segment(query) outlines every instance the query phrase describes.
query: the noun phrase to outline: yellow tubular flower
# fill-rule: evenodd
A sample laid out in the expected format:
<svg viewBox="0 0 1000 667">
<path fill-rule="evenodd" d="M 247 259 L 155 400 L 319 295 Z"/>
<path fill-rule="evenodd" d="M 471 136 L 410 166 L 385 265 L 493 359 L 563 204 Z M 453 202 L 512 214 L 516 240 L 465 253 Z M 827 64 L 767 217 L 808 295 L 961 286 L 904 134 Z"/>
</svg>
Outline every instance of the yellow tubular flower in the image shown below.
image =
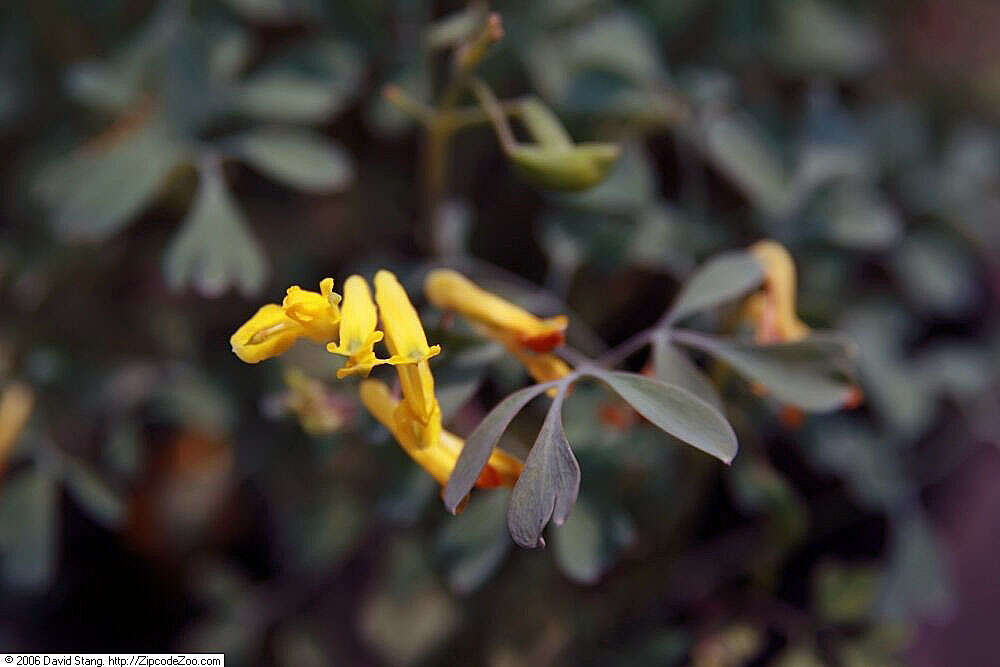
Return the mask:
<svg viewBox="0 0 1000 667">
<path fill-rule="evenodd" d="M 385 362 L 396 366 L 402 387 L 404 400 L 396 411 L 395 419 L 400 429 L 420 430 L 421 434 L 419 441 L 420 447 L 427 447 L 435 443 L 441 432 L 441 416 L 440 407 L 434 393 L 434 380 L 427 360 L 441 351 L 440 345 L 429 346 L 419 317 L 402 286 L 391 272 L 381 269 L 375 276 L 375 297 L 381 316 L 387 346 L 392 356 Z"/>
<path fill-rule="evenodd" d="M 280 355 L 292 346 L 303 333 L 302 328 L 298 323 L 287 316 L 283 308 L 277 304 L 267 304 L 261 308 L 231 336 L 230 342 L 234 353 L 245 363 L 256 363 Z"/>
<path fill-rule="evenodd" d="M 396 416 L 402 403 L 392 396 L 386 384 L 377 380 L 364 380 L 359 386 L 360 399 L 372 416 L 391 432 L 404 451 L 442 486 L 446 485 L 464 445 L 463 439 L 443 429 L 436 441 L 429 447 L 420 447 L 421 434 L 406 428 L 401 428 Z M 524 465 L 518 458 L 496 447 L 475 484 L 479 488 L 513 487 Z"/>
<path fill-rule="evenodd" d="M 796 271 L 793 259 L 785 247 L 775 241 L 765 240 L 757 243 L 750 247 L 749 251 L 764 267 L 765 281 L 762 291 L 753 295 L 747 300 L 745 316 L 755 324 L 757 341 L 763 344 L 798 341 L 808 336 L 810 329 L 796 315 Z"/>
<path fill-rule="evenodd" d="M 550 353 L 539 354 L 511 345 L 506 345 L 507 350 L 521 363 L 536 382 L 541 383 L 557 380 L 562 378 L 569 374 L 572 370 L 568 364 L 560 358 Z M 555 387 L 546 392 L 551 398 L 559 392 Z"/>
<path fill-rule="evenodd" d="M 334 283 L 333 278 L 325 278 L 320 283 L 320 293 L 301 289 L 298 285 L 288 288 L 282 306 L 287 316 L 302 326 L 303 334 L 318 343 L 326 343 L 336 338 L 341 315 L 338 306 L 341 297 L 332 291 Z"/>
<path fill-rule="evenodd" d="M 452 310 L 475 322 L 485 325 L 502 336 L 533 352 L 541 353 L 550 351 L 564 342 L 568 319 L 565 315 L 542 319 L 494 294 L 484 290 L 458 272 L 448 269 L 437 269 L 429 272 L 424 283 L 425 293 L 429 301 L 441 310 Z"/>
<path fill-rule="evenodd" d="M 268 304 L 262 307 L 232 335 L 230 342 L 234 353 L 245 363 L 255 363 L 280 355 L 291 347 L 299 337 L 307 337 L 319 343 L 325 343 L 337 337 L 340 314 L 338 307 L 340 296 L 332 292 L 333 278 L 326 278 L 320 284 L 321 293 L 304 290 L 297 286 L 290 287 L 282 304 Z"/>
<path fill-rule="evenodd" d="M 367 283 L 361 276 L 353 275 L 344 284 L 344 292 L 339 333 L 339 344 L 330 343 L 326 349 L 331 353 L 347 356 L 348 360 L 343 368 L 338 370 L 337 377 L 342 378 L 354 374 L 360 374 L 367 377 L 373 366 L 385 362 L 376 358 L 373 349 L 374 345 L 383 339 L 383 332 L 377 330 L 377 310 Z"/>
</svg>

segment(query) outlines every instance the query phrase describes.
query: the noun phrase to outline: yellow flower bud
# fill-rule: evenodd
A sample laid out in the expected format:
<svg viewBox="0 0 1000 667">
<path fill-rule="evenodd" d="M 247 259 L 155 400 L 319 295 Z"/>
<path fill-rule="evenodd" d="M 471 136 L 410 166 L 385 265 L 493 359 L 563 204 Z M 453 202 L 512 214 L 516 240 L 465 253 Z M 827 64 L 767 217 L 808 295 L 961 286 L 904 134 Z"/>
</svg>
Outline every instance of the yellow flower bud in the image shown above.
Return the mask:
<svg viewBox="0 0 1000 667">
<path fill-rule="evenodd" d="M 798 317 L 796 311 L 796 271 L 793 259 L 785 247 L 775 241 L 766 240 L 753 244 L 748 251 L 763 265 L 765 278 L 763 289 L 749 298 L 745 307 L 744 316 L 755 324 L 757 342 L 766 344 L 780 342 L 792 342 L 801 340 L 808 336 L 810 329 Z"/>
<path fill-rule="evenodd" d="M 458 272 L 448 269 L 437 269 L 429 272 L 424 283 L 425 294 L 430 302 L 440 309 L 455 311 L 472 321 L 486 326 L 522 347 L 534 352 L 546 352 L 562 344 L 569 319 L 563 316 L 542 319 L 500 297 L 481 288 Z"/>
</svg>

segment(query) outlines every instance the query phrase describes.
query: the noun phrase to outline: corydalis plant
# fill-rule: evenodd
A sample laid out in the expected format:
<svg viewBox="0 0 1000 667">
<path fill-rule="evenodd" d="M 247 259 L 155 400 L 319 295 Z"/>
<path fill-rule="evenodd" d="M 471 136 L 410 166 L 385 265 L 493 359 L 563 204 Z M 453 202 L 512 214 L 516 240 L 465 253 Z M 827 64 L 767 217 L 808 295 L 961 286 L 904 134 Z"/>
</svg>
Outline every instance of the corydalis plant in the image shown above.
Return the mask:
<svg viewBox="0 0 1000 667">
<path fill-rule="evenodd" d="M 317 39 L 243 74 L 254 57 L 254 43 L 249 33 L 233 23 L 213 23 L 195 18 L 184 1 L 166 0 L 121 51 L 108 60 L 80 63 L 69 70 L 66 83 L 72 98 L 112 121 L 108 129 L 45 167 L 37 179 L 34 193 L 49 213 L 49 221 L 56 234 L 67 240 L 100 242 L 115 234 L 164 193 L 181 167 L 195 167 L 199 181 L 188 216 L 167 251 L 164 268 L 168 283 L 176 290 L 190 284 L 205 296 L 217 296 L 233 286 L 245 294 L 255 294 L 263 285 L 269 269 L 265 254 L 226 184 L 222 168 L 227 159 L 243 162 L 278 182 L 306 193 L 329 193 L 343 190 L 353 182 L 353 166 L 347 153 L 335 143 L 304 127 L 325 122 L 346 104 L 356 90 L 362 67 L 356 51 L 335 40 Z M 220 129 L 235 129 L 235 133 L 217 136 Z"/>
<path fill-rule="evenodd" d="M 857 395 L 849 376 L 852 347 L 843 337 L 800 330 L 796 339 L 762 344 L 740 338 L 720 337 L 678 327 L 678 323 L 754 292 L 744 318 L 758 330 L 794 313 L 794 265 L 766 260 L 785 251 L 768 241 L 745 252 L 726 253 L 709 261 L 691 277 L 657 325 L 640 333 L 599 359 L 589 359 L 563 344 L 567 317 L 540 318 L 449 269 L 432 269 L 423 282 L 427 298 L 434 306 L 461 315 L 481 334 L 498 342 L 539 382 L 512 393 L 494 407 L 464 442 L 443 429 L 429 361 L 441 348 L 428 345 L 417 313 L 393 275 L 383 270 L 375 276 L 376 296 L 373 304 L 365 281 L 356 275 L 347 280 L 343 304 L 327 278 L 318 294 L 291 287 L 284 303 L 265 306 L 232 337 L 233 350 L 245 361 L 254 362 L 280 354 L 301 336 L 326 344 L 329 352 L 349 357 L 338 377 L 369 374 L 377 365 L 395 365 L 403 398 L 398 400 L 382 380 L 363 380 L 360 398 L 373 416 L 390 430 L 403 449 L 444 487 L 442 497 L 448 511 L 459 512 L 474 487 L 513 486 L 507 513 L 508 532 L 520 547 L 544 546 L 543 531 L 550 521 L 560 525 L 569 515 L 580 491 L 580 468 L 563 428 L 562 407 L 574 382 L 596 379 L 614 391 L 642 417 L 679 440 L 729 464 L 737 452 L 737 436 L 724 415 L 724 404 L 712 381 L 679 348 L 690 347 L 720 359 L 782 401 L 813 411 L 828 411 L 851 405 Z M 496 447 L 505 430 L 526 405 L 545 392 L 552 401 L 525 463 Z M 647 344 L 653 347 L 652 374 L 614 370 L 617 366 Z M 379 357 L 374 346 L 384 339 L 389 355 Z"/>
</svg>

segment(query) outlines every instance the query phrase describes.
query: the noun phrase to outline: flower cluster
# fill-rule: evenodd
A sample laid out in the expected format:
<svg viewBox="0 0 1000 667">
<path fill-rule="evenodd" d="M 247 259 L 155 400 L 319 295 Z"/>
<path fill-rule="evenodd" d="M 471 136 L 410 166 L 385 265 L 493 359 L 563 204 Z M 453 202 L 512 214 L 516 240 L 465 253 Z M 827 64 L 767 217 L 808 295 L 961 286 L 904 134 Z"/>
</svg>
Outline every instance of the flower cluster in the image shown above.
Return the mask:
<svg viewBox="0 0 1000 667">
<path fill-rule="evenodd" d="M 390 271 L 381 270 L 374 276 L 374 300 L 367 281 L 360 275 L 350 276 L 344 283 L 343 296 L 333 292 L 334 281 L 330 277 L 321 281 L 319 293 L 290 286 L 282 303 L 265 305 L 233 334 L 230 341 L 235 354 L 246 363 L 255 363 L 283 354 L 301 337 L 326 346 L 328 352 L 347 358 L 337 375 L 340 379 L 356 374 L 367 378 L 376 365 L 391 365 L 396 369 L 402 396 L 398 399 L 383 380 L 364 379 L 359 386 L 360 399 L 371 415 L 388 429 L 407 454 L 443 486 L 447 482 L 465 442 L 442 428 L 442 417 L 429 360 L 441 352 L 440 345 L 429 345 L 421 321 L 404 288 Z M 551 351 L 563 342 L 568 320 L 564 315 L 543 320 L 491 293 L 484 291 L 456 271 L 436 270 L 429 273 L 424 287 L 429 300 L 441 309 L 455 311 L 468 318 L 481 333 L 502 343 L 539 382 L 562 378 L 572 370 Z M 477 487 L 510 487 L 516 482 L 524 465 L 519 459 L 496 447 L 477 482 Z M 383 342 L 389 355 L 381 357 L 376 354 L 375 345 Z"/>
</svg>

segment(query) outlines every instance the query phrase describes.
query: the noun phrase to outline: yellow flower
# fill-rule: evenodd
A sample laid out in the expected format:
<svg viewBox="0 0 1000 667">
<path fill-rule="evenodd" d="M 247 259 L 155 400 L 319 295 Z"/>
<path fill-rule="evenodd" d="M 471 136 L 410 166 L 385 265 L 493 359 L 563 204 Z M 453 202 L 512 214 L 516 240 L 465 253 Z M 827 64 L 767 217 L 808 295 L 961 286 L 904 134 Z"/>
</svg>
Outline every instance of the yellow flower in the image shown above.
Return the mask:
<svg viewBox="0 0 1000 667">
<path fill-rule="evenodd" d="M 750 247 L 749 252 L 763 265 L 765 278 L 762 290 L 748 298 L 744 312 L 745 318 L 754 323 L 757 342 L 764 344 L 799 341 L 808 336 L 810 329 L 796 315 L 796 271 L 793 259 L 785 247 L 775 241 L 765 240 L 757 243 Z"/>
<path fill-rule="evenodd" d="M 297 286 L 290 287 L 282 304 L 268 304 L 262 307 L 231 336 L 230 342 L 234 353 L 245 363 L 255 363 L 280 355 L 292 346 L 299 337 L 307 337 L 319 343 L 325 343 L 336 337 L 340 316 L 338 305 L 340 296 L 332 292 L 333 280 L 327 277 L 320 283 L 321 293 L 306 291 Z"/>
<path fill-rule="evenodd" d="M 489 328 L 495 335 L 533 352 L 540 353 L 548 352 L 564 343 L 568 319 L 565 315 L 542 319 L 494 294 L 482 289 L 459 273 L 448 269 L 437 269 L 429 272 L 425 280 L 424 287 L 428 300 L 440 309 L 458 312 L 466 318 Z"/>
<path fill-rule="evenodd" d="M 326 349 L 332 353 L 347 356 L 348 360 L 343 368 L 338 370 L 337 377 L 342 378 L 352 374 L 360 374 L 367 377 L 372 367 L 386 362 L 375 357 L 373 346 L 383 338 L 383 332 L 377 330 L 378 315 L 367 283 L 361 276 L 353 275 L 345 281 L 338 344 L 330 343 Z"/>
<path fill-rule="evenodd" d="M 288 318 L 281 306 L 277 304 L 268 304 L 263 306 L 231 336 L 230 342 L 234 353 L 245 363 L 254 363 L 277 356 L 288 350 L 302 334 L 301 328 L 295 321 Z"/>
<path fill-rule="evenodd" d="M 551 353 L 540 354 L 514 346 L 507 346 L 508 351 L 525 367 L 531 377 L 538 383 L 543 383 L 560 379 L 569 374 L 572 370 L 568 364 L 560 358 Z M 555 387 L 546 391 L 551 398 L 559 392 Z"/>
<path fill-rule="evenodd" d="M 417 441 L 420 447 L 427 447 L 437 442 L 441 432 L 441 410 L 434 393 L 434 380 L 427 360 L 441 351 L 440 345 L 429 346 L 419 317 L 402 286 L 391 272 L 381 269 L 375 276 L 375 298 L 380 312 L 386 344 L 392 356 L 385 362 L 395 366 L 401 382 L 404 400 L 395 411 L 396 426 L 421 434 Z"/>
<path fill-rule="evenodd" d="M 282 306 L 286 315 L 302 327 L 304 335 L 319 343 L 325 343 L 336 337 L 341 316 L 338 306 L 341 297 L 332 291 L 334 282 L 332 278 L 325 278 L 320 283 L 320 293 L 304 290 L 297 285 L 288 288 Z"/>
<path fill-rule="evenodd" d="M 422 435 L 419 431 L 401 427 L 396 417 L 402 403 L 393 397 L 385 383 L 377 380 L 365 380 L 360 384 L 359 391 L 361 400 L 372 416 L 387 428 L 410 457 L 423 468 L 442 486 L 446 484 L 456 464 L 458 457 L 464 446 L 464 441 L 452 433 L 442 430 L 430 446 L 420 447 Z M 520 475 L 523 464 L 518 458 L 496 447 L 475 484 L 480 488 L 512 487 Z"/>
</svg>

